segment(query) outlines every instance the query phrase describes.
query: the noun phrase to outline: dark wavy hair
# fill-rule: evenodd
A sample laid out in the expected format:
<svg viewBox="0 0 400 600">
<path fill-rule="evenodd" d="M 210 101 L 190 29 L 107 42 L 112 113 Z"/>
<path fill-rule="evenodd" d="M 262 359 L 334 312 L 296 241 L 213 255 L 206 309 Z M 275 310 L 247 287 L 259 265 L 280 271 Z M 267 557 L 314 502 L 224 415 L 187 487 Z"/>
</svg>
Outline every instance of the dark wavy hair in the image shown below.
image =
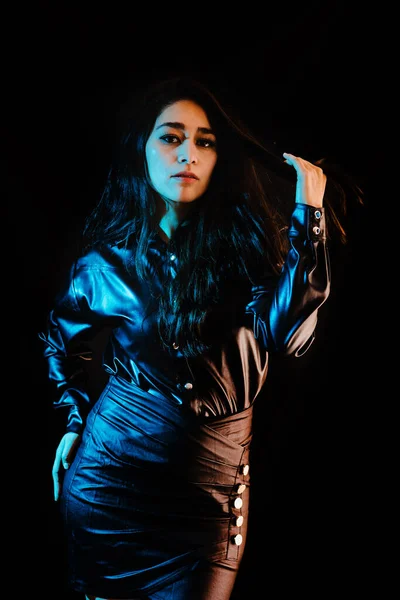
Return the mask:
<svg viewBox="0 0 400 600">
<path fill-rule="evenodd" d="M 145 147 L 157 117 L 166 107 L 179 100 L 192 100 L 204 109 L 217 138 L 218 158 L 209 187 L 203 196 L 191 204 L 188 215 L 169 241 L 179 259 L 179 269 L 176 277 L 165 286 L 163 295 L 158 298 L 158 323 L 161 340 L 169 347 L 173 341 L 179 344 L 183 354 L 188 357 L 196 356 L 208 348 L 201 330 L 210 307 L 222 301 L 226 280 L 253 284 L 261 277 L 279 275 L 288 249 L 287 226 L 293 205 L 296 176 L 293 169 L 266 144 L 259 141 L 241 121 L 226 110 L 205 84 L 187 77 L 173 77 L 150 87 L 132 101 L 131 114 L 125 117 L 127 125 L 119 139 L 101 198 L 87 219 L 84 228 L 85 249 L 107 244 L 124 244 L 132 259 L 125 267 L 151 283 L 145 260 L 149 244 L 156 234 L 156 193 L 150 184 L 146 166 Z M 336 208 L 328 199 L 326 212 L 328 231 L 330 223 L 345 243 L 346 234 L 340 218 L 345 211 L 345 187 L 334 179 Z"/>
</svg>

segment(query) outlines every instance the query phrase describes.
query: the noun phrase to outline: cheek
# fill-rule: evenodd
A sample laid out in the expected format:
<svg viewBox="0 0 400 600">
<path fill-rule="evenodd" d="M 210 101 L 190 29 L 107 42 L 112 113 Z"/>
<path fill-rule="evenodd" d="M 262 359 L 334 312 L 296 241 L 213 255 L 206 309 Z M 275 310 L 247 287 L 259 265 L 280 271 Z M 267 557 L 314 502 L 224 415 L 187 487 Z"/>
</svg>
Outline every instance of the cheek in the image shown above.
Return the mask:
<svg viewBox="0 0 400 600">
<path fill-rule="evenodd" d="M 146 154 L 147 168 L 150 179 L 155 183 L 162 175 L 164 173 L 165 165 L 165 158 L 155 149 L 150 147 L 146 149 Z"/>
<path fill-rule="evenodd" d="M 208 180 L 210 180 L 215 170 L 216 165 L 217 161 L 217 157 L 215 156 L 214 158 L 210 160 L 208 167 Z"/>
</svg>

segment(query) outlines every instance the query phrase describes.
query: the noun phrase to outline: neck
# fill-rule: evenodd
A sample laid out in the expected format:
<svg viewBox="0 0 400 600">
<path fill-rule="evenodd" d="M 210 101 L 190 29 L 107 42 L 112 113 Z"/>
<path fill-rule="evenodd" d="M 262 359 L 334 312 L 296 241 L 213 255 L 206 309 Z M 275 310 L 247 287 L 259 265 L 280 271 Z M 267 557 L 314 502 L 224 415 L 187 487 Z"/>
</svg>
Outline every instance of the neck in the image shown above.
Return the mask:
<svg viewBox="0 0 400 600">
<path fill-rule="evenodd" d="M 182 221 L 186 216 L 190 207 L 190 203 L 180 203 L 176 202 L 168 203 L 161 201 L 158 210 L 158 222 L 159 232 L 161 236 L 165 241 L 169 241 L 174 232 Z"/>
</svg>

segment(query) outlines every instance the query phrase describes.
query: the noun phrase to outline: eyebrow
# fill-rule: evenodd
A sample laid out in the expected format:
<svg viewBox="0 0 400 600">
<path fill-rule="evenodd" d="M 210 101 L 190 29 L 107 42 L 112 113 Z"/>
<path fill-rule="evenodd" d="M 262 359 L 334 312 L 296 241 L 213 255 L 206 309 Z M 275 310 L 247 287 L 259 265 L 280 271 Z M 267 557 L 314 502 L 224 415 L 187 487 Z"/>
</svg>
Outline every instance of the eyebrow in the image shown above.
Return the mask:
<svg viewBox="0 0 400 600">
<path fill-rule="evenodd" d="M 179 122 L 165 122 L 156 127 L 156 130 L 163 127 L 169 127 L 177 129 L 184 130 L 185 129 L 185 125 L 183 123 Z M 197 130 L 201 133 L 206 134 L 210 134 L 215 135 L 211 128 L 204 127 L 197 127 L 199 128 Z"/>
</svg>

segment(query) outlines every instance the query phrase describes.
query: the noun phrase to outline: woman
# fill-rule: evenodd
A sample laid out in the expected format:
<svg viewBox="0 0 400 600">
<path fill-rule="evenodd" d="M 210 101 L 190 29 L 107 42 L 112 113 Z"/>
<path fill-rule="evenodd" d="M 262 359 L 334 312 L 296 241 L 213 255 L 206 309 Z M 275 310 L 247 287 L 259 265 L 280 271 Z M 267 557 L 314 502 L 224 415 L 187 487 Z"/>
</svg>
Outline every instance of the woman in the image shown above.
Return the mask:
<svg viewBox="0 0 400 600">
<path fill-rule="evenodd" d="M 146 95 L 122 141 L 101 198 L 85 225 L 85 245 L 49 315 L 47 330 L 41 333 L 55 395 L 54 405 L 65 417 L 65 433 L 57 448 L 53 469 L 55 500 L 59 500 L 68 544 L 69 581 L 72 589 L 91 599 L 230 599 L 246 543 L 250 482 L 249 458 L 254 402 L 266 380 L 270 353 L 303 356 L 314 340 L 319 309 L 331 291 L 323 202 L 328 178 L 321 167 L 289 153 L 278 159 L 227 114 L 209 90 L 194 81 L 177 78 L 163 82 Z M 270 171 L 293 169 L 296 179 L 294 205 L 288 226 L 272 200 Z M 106 331 L 107 335 L 102 362 L 108 378 L 100 395 L 90 396 L 89 365 L 97 341 Z"/>
</svg>

